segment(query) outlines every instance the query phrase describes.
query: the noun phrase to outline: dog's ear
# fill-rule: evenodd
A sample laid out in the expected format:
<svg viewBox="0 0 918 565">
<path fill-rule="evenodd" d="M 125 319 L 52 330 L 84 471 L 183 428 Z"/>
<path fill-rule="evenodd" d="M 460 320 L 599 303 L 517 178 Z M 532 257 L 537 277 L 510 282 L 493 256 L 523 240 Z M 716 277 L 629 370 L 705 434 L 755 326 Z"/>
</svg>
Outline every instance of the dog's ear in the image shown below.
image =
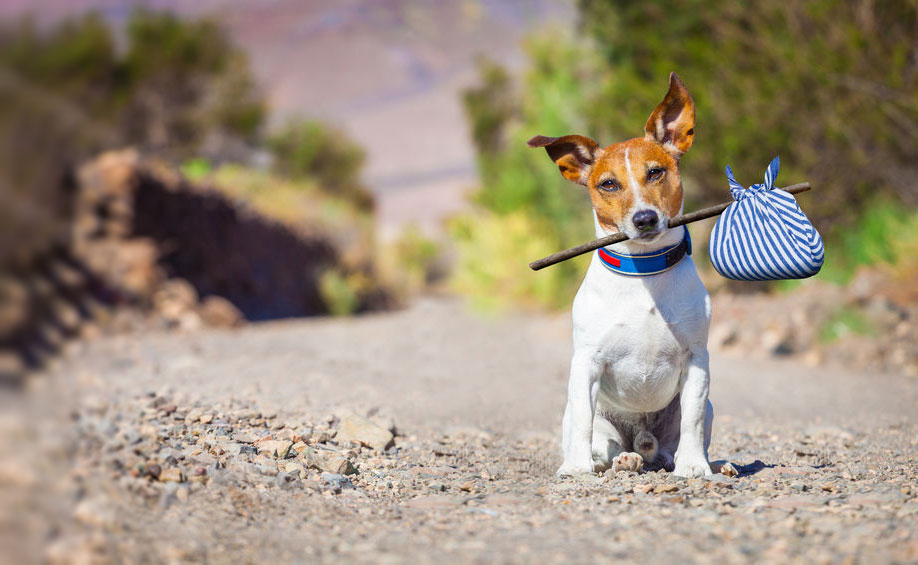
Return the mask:
<svg viewBox="0 0 918 565">
<path fill-rule="evenodd" d="M 526 143 L 530 147 L 545 147 L 549 156 L 558 166 L 563 177 L 578 184 L 586 185 L 599 147 L 598 143 L 589 137 L 577 135 L 568 135 L 554 138 L 539 135 L 532 138 Z"/>
<path fill-rule="evenodd" d="M 695 110 L 693 100 L 679 77 L 674 72 L 670 74 L 669 90 L 664 99 L 655 109 L 645 124 L 645 138 L 660 144 L 674 157 L 678 159 L 683 154 L 692 146 L 694 136 Z"/>
</svg>

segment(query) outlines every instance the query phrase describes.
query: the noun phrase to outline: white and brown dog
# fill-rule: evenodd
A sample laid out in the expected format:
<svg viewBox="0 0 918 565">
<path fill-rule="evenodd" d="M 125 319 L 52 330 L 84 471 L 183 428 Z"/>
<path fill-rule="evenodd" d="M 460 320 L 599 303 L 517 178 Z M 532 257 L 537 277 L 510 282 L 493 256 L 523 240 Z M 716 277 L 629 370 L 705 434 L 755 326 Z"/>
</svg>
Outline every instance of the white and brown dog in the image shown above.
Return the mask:
<svg viewBox="0 0 918 565">
<path fill-rule="evenodd" d="M 711 309 L 709 297 L 690 257 L 690 244 L 684 227 L 668 229 L 668 220 L 682 212 L 683 192 L 678 167 L 679 158 L 692 146 L 694 131 L 694 104 L 682 81 L 673 72 L 668 93 L 645 124 L 645 136 L 602 147 L 590 138 L 574 135 L 552 138 L 537 136 L 528 141 L 531 147 L 544 147 L 566 179 L 587 186 L 592 202 L 597 238 L 623 231 L 630 239 L 596 252 L 573 304 L 573 354 L 562 430 L 563 462 L 557 475 L 571 475 L 608 469 L 640 471 L 643 467 L 664 468 L 680 476 L 695 477 L 712 473 L 707 454 L 713 418 L 709 394 L 709 365 L 707 341 Z"/>
</svg>

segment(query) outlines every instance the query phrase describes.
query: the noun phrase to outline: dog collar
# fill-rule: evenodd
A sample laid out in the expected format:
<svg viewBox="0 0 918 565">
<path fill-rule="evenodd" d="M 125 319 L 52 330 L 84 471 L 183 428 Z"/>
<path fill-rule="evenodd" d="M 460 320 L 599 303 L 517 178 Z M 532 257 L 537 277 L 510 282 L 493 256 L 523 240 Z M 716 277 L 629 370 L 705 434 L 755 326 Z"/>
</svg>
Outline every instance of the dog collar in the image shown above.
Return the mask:
<svg viewBox="0 0 918 565">
<path fill-rule="evenodd" d="M 631 276 L 645 276 L 659 274 L 672 268 L 687 255 L 691 255 L 692 249 L 688 229 L 684 227 L 684 237 L 680 243 L 660 250 L 645 254 L 638 254 L 632 255 L 619 253 L 606 248 L 599 248 L 597 252 L 599 259 L 606 268 L 616 273 Z"/>
</svg>

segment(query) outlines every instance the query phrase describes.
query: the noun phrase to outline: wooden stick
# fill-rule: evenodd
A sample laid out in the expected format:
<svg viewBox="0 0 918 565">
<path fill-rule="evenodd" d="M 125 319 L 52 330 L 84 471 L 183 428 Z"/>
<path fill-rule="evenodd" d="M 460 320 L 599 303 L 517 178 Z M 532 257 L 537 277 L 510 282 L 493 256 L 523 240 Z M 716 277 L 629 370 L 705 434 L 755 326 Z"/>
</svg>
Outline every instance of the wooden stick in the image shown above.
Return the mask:
<svg viewBox="0 0 918 565">
<path fill-rule="evenodd" d="M 537 271 L 541 269 L 606 246 L 630 239 L 623 233 L 617 233 L 558 252 L 528 264 L 532 270 Z M 704 219 L 716 216 L 722 213 L 734 201 L 730 201 L 692 212 L 671 219 L 668 223 L 668 227 L 671 228 Z M 780 189 L 793 194 L 797 194 L 810 190 L 811 186 L 807 181 L 786 187 Z"/>
</svg>

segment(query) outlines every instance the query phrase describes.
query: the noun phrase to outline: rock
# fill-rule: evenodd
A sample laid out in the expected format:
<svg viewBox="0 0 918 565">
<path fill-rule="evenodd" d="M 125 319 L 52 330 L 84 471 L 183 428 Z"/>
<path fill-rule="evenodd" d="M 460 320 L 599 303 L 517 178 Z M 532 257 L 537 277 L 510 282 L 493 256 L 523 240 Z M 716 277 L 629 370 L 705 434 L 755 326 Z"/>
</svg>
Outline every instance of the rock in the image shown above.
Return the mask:
<svg viewBox="0 0 918 565">
<path fill-rule="evenodd" d="M 173 278 L 164 282 L 153 297 L 153 303 L 155 308 L 164 319 L 173 322 L 179 321 L 184 314 L 195 307 L 198 301 L 198 295 L 196 289 L 186 280 L 179 278 Z"/>
<path fill-rule="evenodd" d="M 214 418 L 213 414 L 202 414 L 199 418 L 199 422 L 202 424 L 209 424 L 213 422 Z"/>
<path fill-rule="evenodd" d="M 260 438 L 251 433 L 245 432 L 238 432 L 233 435 L 234 441 L 241 443 L 252 444 L 259 440 Z"/>
<path fill-rule="evenodd" d="M 675 484 L 669 483 L 658 485 L 653 488 L 653 493 L 656 494 L 670 493 L 675 492 L 679 490 L 679 486 Z"/>
<path fill-rule="evenodd" d="M 256 441 L 255 444 L 259 454 L 266 454 L 271 455 L 279 459 L 285 459 L 290 452 L 293 444 L 290 440 L 264 440 L 262 441 Z"/>
<path fill-rule="evenodd" d="M 167 465 L 172 466 L 176 465 L 179 457 L 182 457 L 182 455 L 174 450 L 167 447 L 160 450 L 157 457 Z"/>
<path fill-rule="evenodd" d="M 165 483 L 168 482 L 181 483 L 185 481 L 185 476 L 183 472 L 178 468 L 174 467 L 167 469 L 163 470 L 159 475 L 158 480 Z"/>
<path fill-rule="evenodd" d="M 302 463 L 294 461 L 288 461 L 283 464 L 284 472 L 294 475 L 302 479 L 307 478 L 307 474 L 306 467 Z"/>
<path fill-rule="evenodd" d="M 230 328 L 240 326 L 245 320 L 244 316 L 240 310 L 228 300 L 222 297 L 214 295 L 210 295 L 204 299 L 198 309 L 198 314 L 204 324 L 211 327 L 224 328 Z"/>
<path fill-rule="evenodd" d="M 705 476 L 705 482 L 704 486 L 709 489 L 716 488 L 732 488 L 734 480 L 722 474 L 715 474 L 713 475 Z"/>
<path fill-rule="evenodd" d="M 146 473 L 151 477 L 158 480 L 161 474 L 162 470 L 160 465 L 154 463 L 146 467 Z"/>
<path fill-rule="evenodd" d="M 337 473 L 322 473 L 320 477 L 324 484 L 330 487 L 333 493 L 339 493 L 344 489 L 354 489 L 356 488 L 348 477 Z"/>
<path fill-rule="evenodd" d="M 336 438 L 340 442 L 344 442 L 349 441 L 370 447 L 378 451 L 384 451 L 393 445 L 394 436 L 391 431 L 380 426 L 367 419 L 352 414 L 343 416 L 340 422 Z"/>
<path fill-rule="evenodd" d="M 285 488 L 289 488 L 295 484 L 298 480 L 298 475 L 286 472 L 279 472 L 275 478 L 275 483 L 278 487 Z"/>
<path fill-rule="evenodd" d="M 301 455 L 309 466 L 324 472 L 345 475 L 356 474 L 356 470 L 350 460 L 340 456 L 331 454 L 327 455 L 310 448 L 306 448 Z"/>
</svg>

